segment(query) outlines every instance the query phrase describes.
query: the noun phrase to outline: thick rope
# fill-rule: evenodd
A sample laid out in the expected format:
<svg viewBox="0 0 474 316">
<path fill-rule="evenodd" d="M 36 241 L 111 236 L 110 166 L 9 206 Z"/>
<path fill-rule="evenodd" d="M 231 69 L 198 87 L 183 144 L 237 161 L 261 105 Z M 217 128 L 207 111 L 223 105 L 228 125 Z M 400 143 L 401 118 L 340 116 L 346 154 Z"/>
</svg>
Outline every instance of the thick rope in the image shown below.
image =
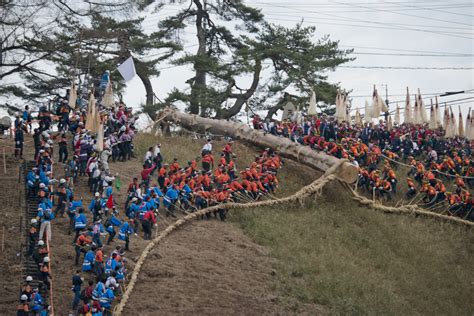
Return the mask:
<svg viewBox="0 0 474 316">
<path fill-rule="evenodd" d="M 321 196 L 322 188 L 328 183 L 336 179 L 334 174 L 339 166 L 340 166 L 347 161 L 341 159 L 338 163 L 329 168 L 322 176 L 307 186 L 304 187 L 291 196 L 274 200 L 268 200 L 249 203 L 224 203 L 209 207 L 187 215 L 170 225 L 158 236 L 149 243 L 147 245 L 140 256 L 134 268 L 128 285 L 120 303 L 115 308 L 114 315 L 121 315 L 124 308 L 128 301 L 136 283 L 141 269 L 147 257 L 151 250 L 172 232 L 185 224 L 190 222 L 200 216 L 222 209 L 251 209 L 261 207 L 267 207 L 291 202 L 300 201 L 312 195 Z"/>
<path fill-rule="evenodd" d="M 466 176 L 454 175 L 450 174 L 437 170 L 432 170 L 432 172 L 433 172 L 444 175 L 448 177 L 457 177 L 465 179 L 474 179 L 474 177 Z M 380 154 L 381 156 L 390 161 L 396 164 L 410 168 L 414 167 L 413 166 L 406 164 L 388 157 L 386 155 L 382 154 Z"/>
<path fill-rule="evenodd" d="M 381 204 L 362 196 L 349 186 L 345 186 L 350 190 L 353 195 L 353 199 L 359 202 L 360 204 L 368 206 L 376 210 L 391 213 L 416 214 L 447 221 L 459 224 L 466 225 L 470 227 L 474 226 L 474 222 L 468 221 L 458 217 L 454 216 L 450 216 L 422 209 L 418 205 L 414 204 L 410 205 L 390 206 L 385 205 Z"/>
</svg>

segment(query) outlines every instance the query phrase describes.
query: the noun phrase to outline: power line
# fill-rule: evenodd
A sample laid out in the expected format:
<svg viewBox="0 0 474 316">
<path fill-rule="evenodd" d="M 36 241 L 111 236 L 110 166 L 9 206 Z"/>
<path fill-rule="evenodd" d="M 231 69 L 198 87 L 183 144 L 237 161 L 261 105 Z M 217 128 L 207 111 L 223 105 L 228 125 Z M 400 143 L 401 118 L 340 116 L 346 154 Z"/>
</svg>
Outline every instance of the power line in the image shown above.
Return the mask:
<svg viewBox="0 0 474 316">
<path fill-rule="evenodd" d="M 465 4 L 461 5 L 448 5 L 428 7 L 420 7 L 404 8 L 400 8 L 396 6 L 380 6 L 376 8 L 390 9 L 394 11 L 419 11 L 436 10 L 442 12 L 454 14 L 465 15 L 463 14 L 440 10 L 438 9 L 459 9 L 468 8 L 474 6 L 471 4 Z M 339 5 L 341 6 L 323 7 L 316 7 L 320 12 L 331 13 L 367 13 L 374 12 L 374 9 L 362 9 L 355 8 L 352 10 L 344 10 L 345 5 Z M 313 8 L 317 5 L 313 4 L 299 4 L 285 3 L 285 5 L 290 7 L 305 8 Z M 273 7 L 273 5 L 267 4 L 258 4 L 264 7 Z"/>
<path fill-rule="evenodd" d="M 404 70 L 470 70 L 474 69 L 474 67 L 423 67 L 401 66 L 362 66 L 356 65 L 352 66 L 348 65 L 344 66 L 345 65 L 341 65 L 340 68 L 345 68 L 366 69 L 383 69 Z"/>
<path fill-rule="evenodd" d="M 408 52 L 425 53 L 442 54 L 461 55 L 465 53 L 453 52 L 440 52 L 436 51 L 416 50 L 410 49 L 390 48 L 385 48 L 387 47 L 381 48 L 377 47 L 365 46 L 344 45 L 343 45 L 338 45 L 341 47 L 345 47 L 361 49 L 373 49 L 378 50 L 393 51 Z"/>
<path fill-rule="evenodd" d="M 433 30 L 413 29 L 408 28 L 404 27 L 378 26 L 369 25 L 351 24 L 343 23 L 325 22 L 307 19 L 299 20 L 295 20 L 279 18 L 266 18 L 269 20 L 281 21 L 296 22 L 302 22 L 313 25 L 321 25 L 319 24 L 334 25 L 356 27 L 374 29 L 383 29 L 403 31 L 415 31 L 431 33 L 442 35 L 458 37 L 469 39 L 474 39 L 470 37 L 462 36 L 463 35 L 474 35 L 474 34 L 463 32 L 443 31 L 441 34 L 440 31 Z M 377 22 L 364 21 L 363 23 L 369 23 L 383 24 Z M 291 17 L 295 17 L 300 18 L 297 16 L 285 15 Z M 267 14 L 266 17 L 274 15 L 272 14 Z M 359 21 L 353 21 L 357 23 Z M 457 34 L 463 34 L 461 35 L 455 35 Z"/>
<path fill-rule="evenodd" d="M 391 23 L 386 23 L 371 21 L 367 21 L 355 18 L 351 18 L 351 19 L 337 15 L 307 10 L 302 10 L 297 8 L 293 8 L 272 3 L 273 7 L 280 7 L 295 11 L 307 13 L 311 13 L 326 16 L 333 18 L 345 19 L 350 22 L 359 22 L 370 23 L 374 24 L 381 25 L 382 28 L 386 28 Z M 429 33 L 453 37 L 469 39 L 471 40 L 473 38 L 460 35 L 450 34 L 445 33 L 447 32 L 437 32 L 429 30 L 422 30 L 422 29 L 400 26 L 397 28 L 408 30 Z M 271 4 L 269 3 L 261 2 L 257 2 L 257 4 Z M 456 23 L 454 22 L 452 23 L 466 25 L 471 26 L 464 23 Z M 386 10 L 376 10 L 379 11 L 384 11 L 391 12 Z M 323 22 L 318 22 L 321 23 Z M 350 25 L 353 26 L 355 25 Z"/>
<path fill-rule="evenodd" d="M 416 54 L 396 53 L 381 53 L 361 52 L 354 52 L 350 54 L 359 55 L 369 55 L 390 56 L 401 56 L 422 57 L 474 57 L 474 54 L 461 54 L 457 55 L 443 54 Z"/>
<path fill-rule="evenodd" d="M 407 16 L 419 18 L 426 19 L 433 21 L 437 21 L 447 23 L 460 25 L 471 26 L 472 28 L 472 24 L 470 24 L 459 22 L 452 21 L 434 18 L 432 17 L 427 17 L 419 15 L 410 14 L 404 13 L 400 13 L 395 11 L 382 9 L 376 9 L 374 8 L 375 11 L 384 12 L 405 16 Z M 343 4 L 352 7 L 368 8 L 366 7 L 349 3 L 343 3 L 332 0 L 328 0 L 334 3 Z"/>
<path fill-rule="evenodd" d="M 427 10 L 432 11 L 445 13 L 455 15 L 470 17 L 474 17 L 472 16 L 474 15 L 466 14 L 451 12 L 434 8 L 421 8 L 422 10 Z M 420 7 L 412 5 L 404 4 L 403 6 L 405 7 L 416 8 L 420 9 L 420 8 Z M 400 6 L 400 4 L 394 3 L 395 5 Z M 388 3 L 392 3 L 390 2 L 385 2 Z"/>
<path fill-rule="evenodd" d="M 423 93 L 423 96 L 436 96 L 443 97 L 442 93 L 443 94 L 448 93 L 446 92 L 432 92 L 428 93 Z M 350 97 L 355 98 L 370 98 L 374 95 L 350 95 Z M 474 93 L 474 89 L 468 89 L 458 93 L 468 94 L 470 94 Z M 405 94 L 389 94 L 388 97 L 399 97 L 406 96 L 406 92 Z M 445 96 L 451 96 L 452 94 L 448 95 Z M 392 103 L 396 101 L 391 102 Z"/>
<path fill-rule="evenodd" d="M 332 21 L 350 21 L 358 23 L 372 24 L 375 23 L 382 23 L 385 25 L 390 25 L 399 27 L 402 26 L 414 27 L 435 28 L 440 28 L 440 26 L 438 25 L 415 24 L 401 23 L 396 23 L 392 22 L 388 23 L 379 21 L 353 21 L 347 18 L 333 18 Z M 296 16 L 294 15 L 290 15 L 289 16 L 287 12 L 283 12 L 277 11 L 279 12 L 271 12 L 265 15 L 277 15 L 287 17 L 308 18 L 312 18 L 307 16 L 301 15 Z M 473 31 L 472 27 L 447 26 L 442 26 L 443 29 L 464 30 L 470 31 L 472 32 Z"/>
</svg>

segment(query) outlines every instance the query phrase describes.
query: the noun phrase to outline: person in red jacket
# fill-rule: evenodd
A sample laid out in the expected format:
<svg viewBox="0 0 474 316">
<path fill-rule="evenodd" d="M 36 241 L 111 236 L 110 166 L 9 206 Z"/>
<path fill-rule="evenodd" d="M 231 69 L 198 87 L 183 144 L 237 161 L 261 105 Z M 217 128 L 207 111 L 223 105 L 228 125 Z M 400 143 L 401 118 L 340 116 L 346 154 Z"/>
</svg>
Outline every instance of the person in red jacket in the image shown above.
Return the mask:
<svg viewBox="0 0 474 316">
<path fill-rule="evenodd" d="M 156 217 L 153 210 L 148 210 L 145 214 L 142 221 L 142 225 L 144 232 L 144 239 L 146 240 L 150 240 L 152 236 L 152 228 L 155 224 L 156 226 Z"/>
</svg>

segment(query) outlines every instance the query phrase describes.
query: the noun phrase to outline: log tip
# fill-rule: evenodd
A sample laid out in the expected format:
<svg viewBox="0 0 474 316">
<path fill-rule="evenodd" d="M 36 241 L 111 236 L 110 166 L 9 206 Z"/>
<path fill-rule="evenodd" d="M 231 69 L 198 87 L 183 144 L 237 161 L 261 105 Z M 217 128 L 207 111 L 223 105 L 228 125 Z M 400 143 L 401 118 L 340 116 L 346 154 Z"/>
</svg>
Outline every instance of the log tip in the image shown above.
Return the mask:
<svg viewBox="0 0 474 316">
<path fill-rule="evenodd" d="M 358 168 L 354 165 L 348 162 L 344 162 L 339 166 L 335 172 L 335 177 L 336 175 L 337 179 L 343 182 L 350 184 L 354 183 L 357 179 L 358 173 Z"/>
</svg>

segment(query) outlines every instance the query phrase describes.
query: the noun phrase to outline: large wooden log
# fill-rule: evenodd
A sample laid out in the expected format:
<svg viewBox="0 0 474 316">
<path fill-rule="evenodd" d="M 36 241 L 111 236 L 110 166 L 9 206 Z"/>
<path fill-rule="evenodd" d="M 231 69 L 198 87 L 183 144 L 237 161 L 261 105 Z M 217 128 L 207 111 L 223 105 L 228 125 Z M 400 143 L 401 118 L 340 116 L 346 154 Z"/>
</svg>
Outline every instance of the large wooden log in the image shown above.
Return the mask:
<svg viewBox="0 0 474 316">
<path fill-rule="evenodd" d="M 325 171 L 338 162 L 338 158 L 313 150 L 308 146 L 304 146 L 296 143 L 287 138 L 266 134 L 241 123 L 205 118 L 196 115 L 184 113 L 173 109 L 167 109 L 158 114 L 159 119 L 172 122 L 190 130 L 203 132 L 206 131 L 216 135 L 224 135 L 236 139 L 243 140 L 257 146 L 264 148 L 268 147 L 278 151 L 281 156 L 292 159 L 304 164 L 322 171 Z M 338 179 L 347 183 L 355 183 L 358 172 L 357 167 L 346 161 L 339 167 L 335 175 Z"/>
</svg>

